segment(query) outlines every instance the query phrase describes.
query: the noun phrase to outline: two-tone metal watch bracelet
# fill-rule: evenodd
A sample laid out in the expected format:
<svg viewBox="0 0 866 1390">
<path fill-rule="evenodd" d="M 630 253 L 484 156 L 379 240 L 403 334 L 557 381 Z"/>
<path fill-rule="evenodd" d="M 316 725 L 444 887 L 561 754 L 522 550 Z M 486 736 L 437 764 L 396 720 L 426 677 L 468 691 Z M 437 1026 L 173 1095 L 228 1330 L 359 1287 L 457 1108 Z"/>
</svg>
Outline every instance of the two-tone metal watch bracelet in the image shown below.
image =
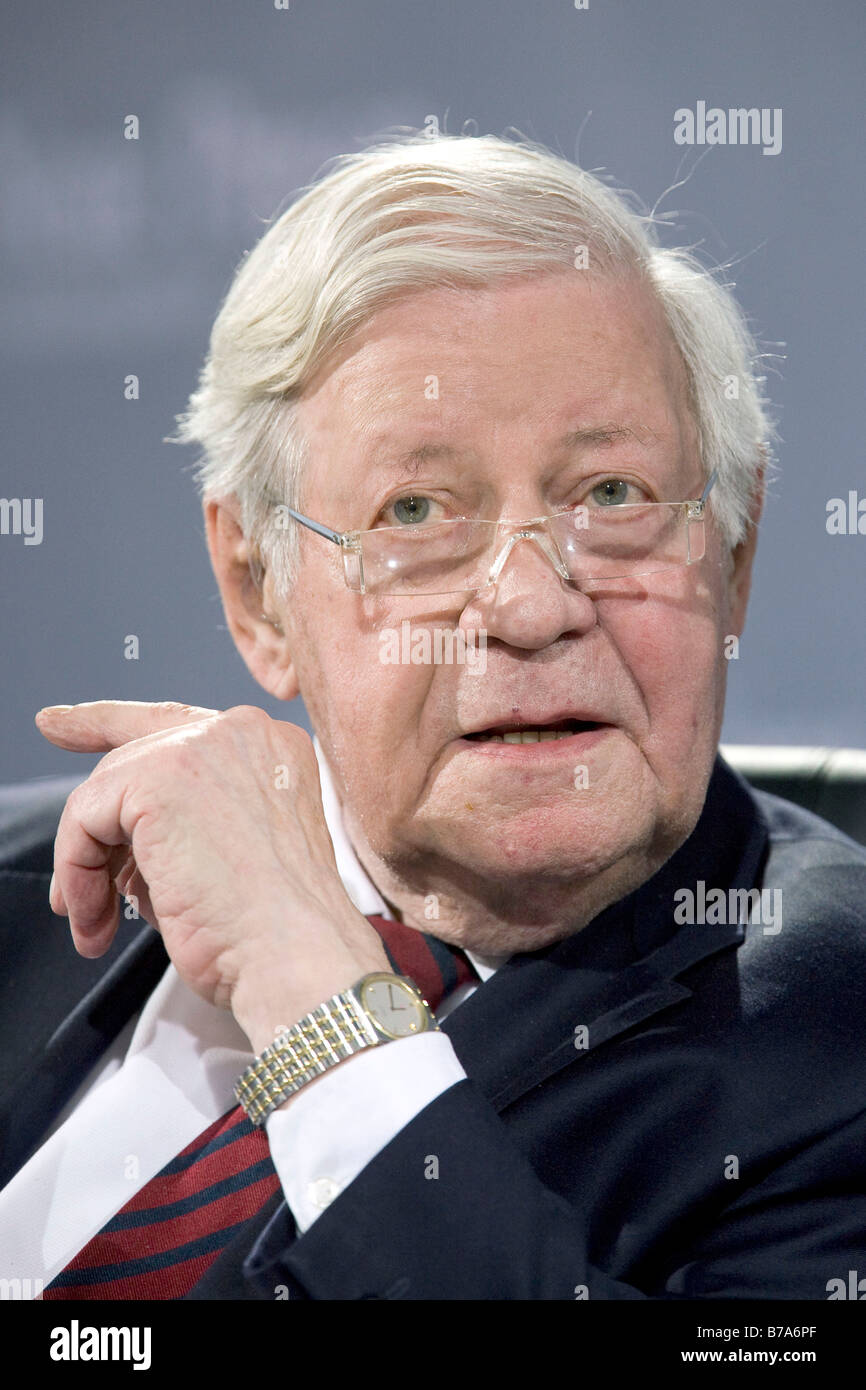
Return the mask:
<svg viewBox="0 0 866 1390">
<path fill-rule="evenodd" d="M 368 979 L 389 977 L 367 976 L 347 990 L 338 993 L 279 1035 L 242 1074 L 234 1088 L 236 1098 L 253 1124 L 259 1127 L 277 1107 L 307 1084 L 340 1062 L 365 1049 L 393 1039 L 392 1035 L 378 1027 L 359 1001 L 359 992 Z M 423 1005 L 420 993 L 411 981 L 405 979 L 400 982 L 408 985 Z"/>
</svg>

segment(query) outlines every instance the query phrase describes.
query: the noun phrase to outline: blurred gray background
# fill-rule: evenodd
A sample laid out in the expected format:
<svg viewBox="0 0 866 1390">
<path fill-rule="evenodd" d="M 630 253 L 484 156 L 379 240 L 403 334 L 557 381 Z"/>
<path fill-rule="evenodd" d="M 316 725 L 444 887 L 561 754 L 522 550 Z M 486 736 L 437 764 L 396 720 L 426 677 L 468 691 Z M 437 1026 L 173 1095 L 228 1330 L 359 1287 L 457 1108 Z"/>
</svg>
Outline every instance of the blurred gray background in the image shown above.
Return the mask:
<svg viewBox="0 0 866 1390">
<path fill-rule="evenodd" d="M 213 318 L 241 255 L 263 233 L 265 220 L 332 155 L 359 148 L 392 127 L 419 127 L 433 114 L 447 132 L 504 133 L 510 126 L 634 190 L 649 209 L 678 178 L 688 181 L 662 200 L 661 211 L 678 213 L 666 242 L 697 245 L 710 263 L 726 262 L 764 351 L 781 433 L 778 472 L 763 521 L 750 619 L 738 662 L 731 662 L 726 741 L 866 746 L 866 535 L 828 535 L 827 499 L 866 491 L 861 432 L 863 288 L 862 74 L 866 10 L 859 0 L 593 0 L 581 11 L 569 0 L 292 0 L 281 10 L 270 0 L 66 0 L 3 8 L 0 128 L 3 421 L 0 496 L 44 498 L 44 540 L 28 547 L 21 536 L 0 535 L 0 782 L 89 770 L 97 760 L 59 751 L 38 736 L 32 717 L 41 705 L 105 698 L 181 700 L 212 707 L 251 702 L 306 725 L 303 707 L 270 701 L 247 673 L 228 636 L 206 553 L 189 451 L 163 443 L 195 382 Z M 770 157 L 758 146 L 679 147 L 673 140 L 674 111 L 700 102 L 783 110 L 783 150 Z M 140 139 L 123 139 L 124 117 L 139 116 Z M 140 637 L 140 660 L 124 659 L 124 637 Z M 140 378 L 140 399 L 124 400 L 124 377 Z"/>
</svg>

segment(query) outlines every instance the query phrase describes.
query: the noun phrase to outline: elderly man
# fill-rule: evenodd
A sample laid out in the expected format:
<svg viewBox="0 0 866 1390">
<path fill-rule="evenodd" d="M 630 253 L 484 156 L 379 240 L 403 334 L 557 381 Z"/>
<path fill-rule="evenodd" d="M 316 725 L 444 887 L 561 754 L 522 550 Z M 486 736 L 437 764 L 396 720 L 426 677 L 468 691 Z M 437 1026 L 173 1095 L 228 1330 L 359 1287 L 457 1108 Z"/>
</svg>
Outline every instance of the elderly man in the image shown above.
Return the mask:
<svg viewBox="0 0 866 1390">
<path fill-rule="evenodd" d="M 395 141 L 343 159 L 276 221 L 242 266 L 215 324 L 208 361 L 180 434 L 199 443 L 208 546 L 234 641 L 258 683 L 279 700 L 303 695 L 317 739 L 258 710 L 105 703 L 41 711 L 39 729 L 58 746 L 107 754 L 66 802 L 57 830 L 49 901 L 94 972 L 83 1042 L 80 1005 L 53 985 L 6 1154 L 0 1225 L 7 1275 L 41 1280 L 46 1298 L 625 1299 L 828 1297 L 832 1282 L 866 1266 L 863 978 L 866 853 L 823 821 L 748 788 L 718 756 L 729 644 L 743 629 L 770 434 L 744 322 L 730 296 L 686 254 L 659 249 L 648 225 L 596 179 L 531 144 L 444 137 Z M 44 817 L 12 840 L 4 864 L 44 889 L 50 845 Z M 55 979 L 69 969 L 56 930 L 48 947 Z"/>
</svg>

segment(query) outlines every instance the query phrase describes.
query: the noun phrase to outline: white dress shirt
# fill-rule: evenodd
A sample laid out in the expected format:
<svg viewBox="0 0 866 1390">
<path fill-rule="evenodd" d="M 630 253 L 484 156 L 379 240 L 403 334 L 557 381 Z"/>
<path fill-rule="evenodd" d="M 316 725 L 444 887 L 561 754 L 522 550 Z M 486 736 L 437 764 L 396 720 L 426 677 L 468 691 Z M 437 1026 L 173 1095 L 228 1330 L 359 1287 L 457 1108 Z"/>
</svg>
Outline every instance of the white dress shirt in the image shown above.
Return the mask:
<svg viewBox="0 0 866 1390">
<path fill-rule="evenodd" d="M 136 1018 L 131 1019 L 61 1112 L 40 1148 L 0 1193 L 0 1278 L 30 1280 L 30 1288 L 49 1283 L 85 1245 L 153 1176 L 235 1103 L 233 1084 L 253 1057 L 247 1037 L 228 1011 L 215 1008 L 186 987 L 171 964 Z M 286 1110 L 273 1113 L 266 1123 L 271 1157 L 298 1228 L 301 1233 L 418 1112 L 466 1075 L 447 1035 L 434 1032 L 400 1040 L 349 1059 L 297 1095 Z M 316 738 L 324 811 L 340 875 L 350 899 L 364 915 L 392 916 L 349 844 L 330 772 Z M 436 1012 L 440 1021 L 478 987 L 475 983 L 459 987 Z M 471 958 L 482 982 L 507 958 Z"/>
</svg>

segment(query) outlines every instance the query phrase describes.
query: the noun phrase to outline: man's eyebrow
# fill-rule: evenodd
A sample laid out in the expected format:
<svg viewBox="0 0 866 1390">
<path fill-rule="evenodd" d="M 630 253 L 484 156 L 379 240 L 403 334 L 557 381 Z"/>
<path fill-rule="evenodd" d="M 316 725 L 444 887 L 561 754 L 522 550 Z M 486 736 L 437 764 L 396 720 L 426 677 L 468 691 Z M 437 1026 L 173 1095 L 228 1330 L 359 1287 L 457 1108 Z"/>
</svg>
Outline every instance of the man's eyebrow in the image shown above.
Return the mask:
<svg viewBox="0 0 866 1390">
<path fill-rule="evenodd" d="M 397 468 L 417 472 L 426 462 L 443 458 L 454 458 L 462 451 L 444 443 L 423 443 L 411 449 L 395 454 L 389 452 L 386 444 L 379 443 L 375 449 L 375 453 L 380 456 L 377 460 L 389 468 Z"/>
<path fill-rule="evenodd" d="M 644 426 L 628 426 L 617 422 L 595 426 L 586 427 L 571 431 L 562 437 L 558 444 L 564 449 L 575 448 L 585 445 L 626 442 L 632 439 L 645 448 L 648 442 L 657 438 L 653 431 Z"/>
</svg>

